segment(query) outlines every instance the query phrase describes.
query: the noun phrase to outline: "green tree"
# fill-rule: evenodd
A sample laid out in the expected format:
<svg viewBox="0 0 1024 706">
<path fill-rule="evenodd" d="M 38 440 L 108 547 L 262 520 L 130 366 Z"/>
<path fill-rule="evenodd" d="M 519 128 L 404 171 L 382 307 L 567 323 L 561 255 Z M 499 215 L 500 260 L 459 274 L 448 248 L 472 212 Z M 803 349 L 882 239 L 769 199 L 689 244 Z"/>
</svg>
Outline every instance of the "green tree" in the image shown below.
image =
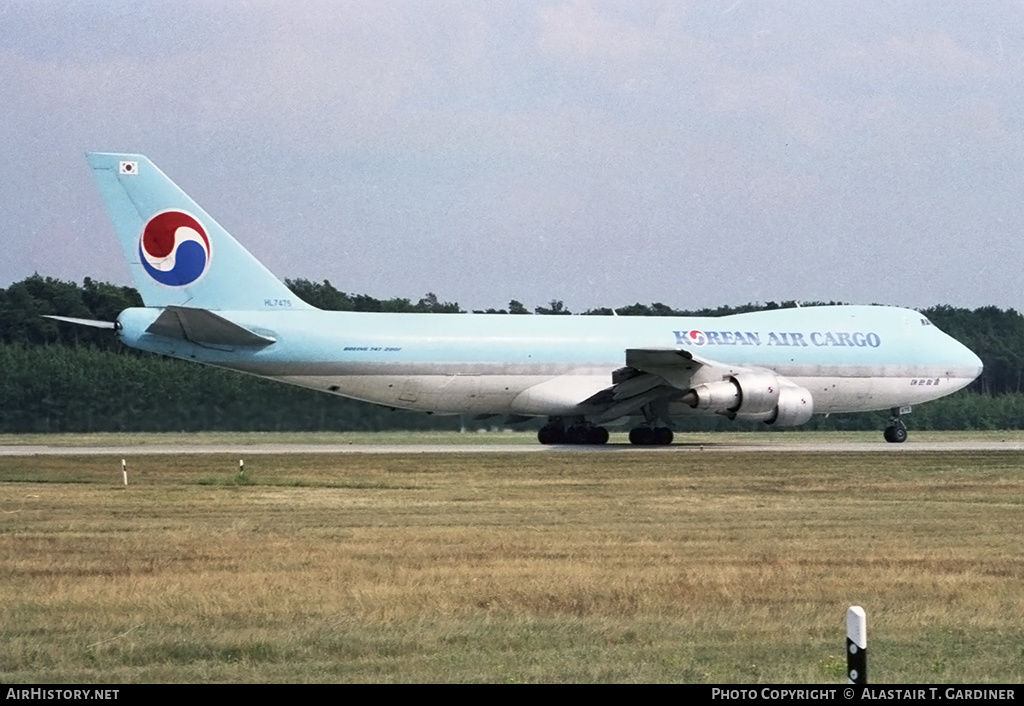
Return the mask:
<svg viewBox="0 0 1024 706">
<path fill-rule="evenodd" d="M 563 301 L 552 299 L 549 303 L 548 307 L 539 306 L 535 308 L 535 313 L 541 315 L 570 315 L 571 313 L 564 305 Z"/>
</svg>

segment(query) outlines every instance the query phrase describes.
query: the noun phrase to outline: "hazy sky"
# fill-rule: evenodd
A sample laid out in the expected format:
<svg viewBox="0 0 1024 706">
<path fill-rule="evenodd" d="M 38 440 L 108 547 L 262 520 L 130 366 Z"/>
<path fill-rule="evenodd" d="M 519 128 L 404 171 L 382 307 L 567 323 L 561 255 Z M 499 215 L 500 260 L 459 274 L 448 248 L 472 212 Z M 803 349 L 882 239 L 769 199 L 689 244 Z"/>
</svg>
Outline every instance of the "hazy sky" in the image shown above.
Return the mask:
<svg viewBox="0 0 1024 706">
<path fill-rule="evenodd" d="M 688 2 L 423 2 L 249 2 L 222 0 L 167 2 L 0 0 L 0 243 L 0 288 L 34 273 L 79 281 L 85 276 L 129 284 L 129 274 L 82 154 L 87 150 L 144 152 L 281 278 L 327 279 L 346 292 L 417 299 L 429 290 L 466 308 L 504 307 L 513 297 L 531 307 L 561 298 L 572 311 L 650 301 L 688 307 L 786 299 L 1024 308 L 1024 7 L 1021 2 L 764 1 Z"/>
</svg>

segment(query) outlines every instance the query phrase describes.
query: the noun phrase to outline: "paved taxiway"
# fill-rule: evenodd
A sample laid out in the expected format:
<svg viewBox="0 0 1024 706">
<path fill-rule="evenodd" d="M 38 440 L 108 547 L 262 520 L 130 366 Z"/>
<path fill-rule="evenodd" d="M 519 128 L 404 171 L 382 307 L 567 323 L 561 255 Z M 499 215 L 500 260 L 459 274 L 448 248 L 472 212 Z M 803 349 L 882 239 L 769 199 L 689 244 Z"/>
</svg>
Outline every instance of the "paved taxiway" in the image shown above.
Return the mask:
<svg viewBox="0 0 1024 706">
<path fill-rule="evenodd" d="M 278 454 L 413 454 L 468 453 L 612 453 L 628 451 L 663 453 L 719 452 L 786 453 L 802 452 L 845 453 L 883 452 L 888 453 L 931 452 L 1024 451 L 1024 441 L 909 441 L 904 444 L 888 444 L 880 440 L 876 442 L 823 442 L 764 444 L 740 443 L 675 444 L 667 447 L 637 447 L 627 444 L 611 444 L 600 446 L 548 446 L 537 444 L 221 444 L 195 444 L 173 445 L 148 444 L 121 446 L 0 445 L 0 456 L 149 455 L 199 455 L 228 454 L 236 456 Z"/>
</svg>

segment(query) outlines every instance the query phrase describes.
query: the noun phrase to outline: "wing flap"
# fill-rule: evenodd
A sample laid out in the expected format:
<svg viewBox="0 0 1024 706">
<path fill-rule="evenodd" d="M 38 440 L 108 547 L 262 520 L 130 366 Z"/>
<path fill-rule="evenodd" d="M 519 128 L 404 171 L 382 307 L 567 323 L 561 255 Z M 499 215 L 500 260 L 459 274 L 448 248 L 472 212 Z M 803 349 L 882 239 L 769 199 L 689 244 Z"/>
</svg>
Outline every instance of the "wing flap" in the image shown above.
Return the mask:
<svg viewBox="0 0 1024 706">
<path fill-rule="evenodd" d="M 594 423 L 601 424 L 635 413 L 647 404 L 653 404 L 661 400 L 668 400 L 683 393 L 679 389 L 663 384 L 659 384 L 633 396 L 616 400 L 596 417 Z"/>
<path fill-rule="evenodd" d="M 660 377 L 671 386 L 685 391 L 692 387 L 690 379 L 704 367 L 718 367 L 713 361 L 696 357 L 689 350 L 672 348 L 649 348 L 647 349 L 626 349 L 626 365 L 630 368 Z"/>
</svg>

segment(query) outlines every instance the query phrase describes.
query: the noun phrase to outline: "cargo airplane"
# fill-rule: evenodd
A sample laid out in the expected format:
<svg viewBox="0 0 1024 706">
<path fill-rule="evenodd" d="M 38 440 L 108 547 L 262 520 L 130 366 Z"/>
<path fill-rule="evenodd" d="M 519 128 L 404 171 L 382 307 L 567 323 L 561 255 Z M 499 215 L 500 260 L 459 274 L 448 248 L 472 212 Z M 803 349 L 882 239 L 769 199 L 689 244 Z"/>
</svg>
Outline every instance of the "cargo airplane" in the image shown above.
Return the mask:
<svg viewBox="0 0 1024 706">
<path fill-rule="evenodd" d="M 721 317 L 641 317 L 367 313 L 322 311 L 302 301 L 143 155 L 91 153 L 87 157 L 145 306 L 123 310 L 114 323 L 55 317 L 75 323 L 112 328 L 127 346 L 391 407 L 435 413 L 507 415 L 510 421 L 547 417 L 537 436 L 542 444 L 607 442 L 606 424 L 636 417 L 628 439 L 638 445 L 671 444 L 673 419 L 687 415 L 719 415 L 780 426 L 801 425 L 813 415 L 891 409 L 884 439 L 903 443 L 908 433 L 901 416 L 913 405 L 942 397 L 966 386 L 982 372 L 980 358 L 913 310 L 878 306 L 821 306 L 747 313 Z"/>
</svg>

